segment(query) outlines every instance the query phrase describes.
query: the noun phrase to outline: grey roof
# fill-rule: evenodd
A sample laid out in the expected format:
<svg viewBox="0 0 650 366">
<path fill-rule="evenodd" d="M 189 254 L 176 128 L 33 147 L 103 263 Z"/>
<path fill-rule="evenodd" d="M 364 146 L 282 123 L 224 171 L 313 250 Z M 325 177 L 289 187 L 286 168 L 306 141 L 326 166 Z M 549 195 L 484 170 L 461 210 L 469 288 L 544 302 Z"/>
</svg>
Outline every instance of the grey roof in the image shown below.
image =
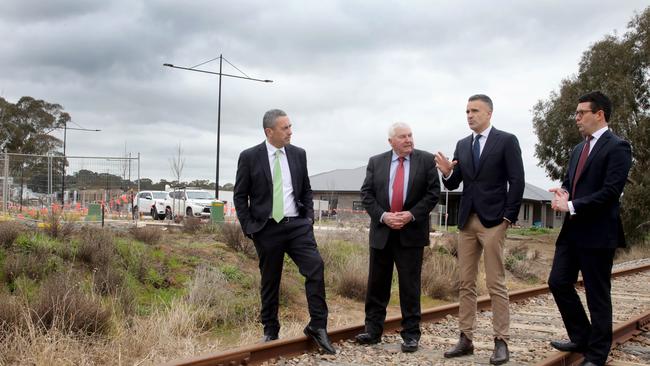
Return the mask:
<svg viewBox="0 0 650 366">
<path fill-rule="evenodd" d="M 358 192 L 364 180 L 366 172 L 366 165 L 360 167 L 351 169 L 338 169 L 309 176 L 312 190 L 323 192 Z M 553 197 L 552 193 L 529 183 L 525 183 L 523 199 L 537 201 L 551 201 Z M 459 188 L 450 192 L 462 193 L 462 182 Z"/>
<path fill-rule="evenodd" d="M 360 167 L 351 169 L 338 169 L 310 176 L 310 181 L 312 190 L 319 191 L 346 191 L 359 192 L 366 174 L 366 165 Z"/>
</svg>

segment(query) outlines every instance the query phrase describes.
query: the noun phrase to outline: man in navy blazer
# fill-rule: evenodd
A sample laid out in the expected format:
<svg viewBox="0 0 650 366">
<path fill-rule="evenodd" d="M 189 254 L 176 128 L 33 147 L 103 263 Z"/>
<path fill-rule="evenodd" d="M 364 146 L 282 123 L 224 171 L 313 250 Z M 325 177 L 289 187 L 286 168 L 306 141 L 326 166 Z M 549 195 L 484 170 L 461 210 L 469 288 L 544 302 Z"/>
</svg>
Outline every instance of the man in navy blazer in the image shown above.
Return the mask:
<svg viewBox="0 0 650 366">
<path fill-rule="evenodd" d="M 459 320 L 460 336 L 458 344 L 444 354 L 446 358 L 457 357 L 473 353 L 473 333 L 476 328 L 476 282 L 480 257 L 483 251 L 487 286 L 491 298 L 493 317 L 494 351 L 490 359 L 491 364 L 503 364 L 509 360 L 507 342 L 509 335 L 509 303 L 503 258 L 506 228 L 517 221 L 525 184 L 523 164 L 518 139 L 513 135 L 495 128 L 490 124 L 493 108 L 492 100 L 487 95 L 477 94 L 469 98 L 466 111 L 468 124 L 473 134 L 458 141 L 451 163 L 440 151 L 435 156 L 436 163 L 442 174 L 445 187 L 450 190 L 457 189 L 462 181 L 463 187 L 458 219 L 459 237 L 457 253 L 460 273 L 459 296 Z"/>
<path fill-rule="evenodd" d="M 612 107 L 609 98 L 598 90 L 579 97 L 575 117 L 577 127 L 585 140 L 576 146 L 572 152 L 567 173 L 561 187 L 549 190 L 555 193 L 552 207 L 557 211 L 566 213 L 562 228 L 557 240 L 554 260 L 548 283 L 561 313 L 570 341 L 552 341 L 551 345 L 559 350 L 585 353 L 585 359 L 582 365 L 605 365 L 612 341 L 612 313 L 610 277 L 616 248 L 626 246 L 620 215 L 620 199 L 632 163 L 630 143 L 613 134 L 608 128 Z M 591 316 L 591 323 L 575 290 L 578 272 L 582 273 L 589 311 Z"/>
<path fill-rule="evenodd" d="M 291 134 L 291 123 L 285 112 L 274 108 L 264 114 L 263 123 L 266 140 L 260 144 L 243 151 L 239 158 L 233 197 L 238 218 L 245 235 L 253 240 L 258 255 L 261 278 L 261 321 L 264 326 L 264 341 L 277 340 L 280 327 L 278 319 L 279 291 L 285 253 L 291 257 L 304 277 L 308 308 L 311 319 L 303 333 L 312 338 L 326 353 L 335 353 L 326 331 L 328 311 L 325 299 L 324 264 L 318 251 L 313 232 L 313 196 L 308 175 L 305 150 L 290 144 Z"/>
<path fill-rule="evenodd" d="M 388 141 L 393 149 L 369 158 L 366 175 L 361 188 L 362 203 L 371 219 L 369 237 L 370 252 L 368 285 L 365 307 L 365 332 L 356 335 L 356 342 L 363 344 L 372 344 L 380 342 L 384 327 L 387 306 L 390 298 L 393 270 L 394 265 L 398 270 L 400 306 L 402 315 L 402 329 L 401 334 L 403 341 L 401 348 L 403 352 L 413 352 L 417 350 L 421 333 L 420 327 L 421 313 L 420 303 L 421 283 L 421 272 L 424 246 L 429 245 L 430 213 L 438 201 L 440 189 L 439 176 L 434 164 L 433 155 L 427 152 L 415 149 L 411 129 L 407 124 L 399 122 L 390 126 Z"/>
</svg>

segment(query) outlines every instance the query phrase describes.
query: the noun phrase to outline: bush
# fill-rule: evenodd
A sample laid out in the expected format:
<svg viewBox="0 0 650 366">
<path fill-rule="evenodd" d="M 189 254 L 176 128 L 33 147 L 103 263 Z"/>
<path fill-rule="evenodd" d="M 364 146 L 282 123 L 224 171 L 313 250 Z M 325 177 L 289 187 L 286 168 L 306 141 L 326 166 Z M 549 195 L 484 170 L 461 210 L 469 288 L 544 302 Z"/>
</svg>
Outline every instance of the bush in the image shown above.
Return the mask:
<svg viewBox="0 0 650 366">
<path fill-rule="evenodd" d="M 240 252 L 250 257 L 255 256 L 255 250 L 254 245 L 251 240 L 245 237 L 239 224 L 237 223 L 223 223 L 220 230 L 219 235 L 217 239 L 223 242 L 230 248 L 236 251 L 236 252 Z"/>
<path fill-rule="evenodd" d="M 360 301 L 366 300 L 365 299 L 367 291 L 368 275 L 368 261 L 367 257 L 360 255 L 355 255 L 348 257 L 339 270 L 337 276 L 333 278 L 335 279 L 334 288 L 337 293 L 344 297 Z"/>
<path fill-rule="evenodd" d="M 432 298 L 437 299 L 445 299 L 449 300 L 457 298 L 459 285 L 459 271 L 457 261 L 451 254 L 445 254 L 434 248 L 425 248 L 422 272 L 422 285 L 423 293 Z"/>
<path fill-rule="evenodd" d="M 7 248 L 11 247 L 20 234 L 20 233 L 24 231 L 24 227 L 19 223 L 8 221 L 0 222 L 0 246 Z"/>
<path fill-rule="evenodd" d="M 148 247 L 144 244 L 137 242 L 127 242 L 121 241 L 117 247 L 120 256 L 124 267 L 130 273 L 139 281 L 144 284 L 152 261 L 147 253 Z"/>
<path fill-rule="evenodd" d="M 78 247 L 77 255 L 79 259 L 93 267 L 98 268 L 110 265 L 115 259 L 116 250 L 111 233 L 108 230 L 88 227 L 81 232 L 80 239 L 80 243 Z"/>
<path fill-rule="evenodd" d="M 52 238 L 56 238 L 60 239 L 68 237 L 73 233 L 74 229 L 71 223 L 63 223 L 63 216 L 62 211 L 50 210 L 47 215 L 45 219 L 45 226 L 43 230 L 46 234 Z"/>
<path fill-rule="evenodd" d="M 39 324 L 46 330 L 57 329 L 65 333 L 80 333 L 91 334 L 104 332 L 109 329 L 111 314 L 102 304 L 100 300 L 82 292 L 72 275 L 73 274 L 59 274 L 49 277 L 43 284 L 33 307 L 32 316 L 35 323 Z"/>
<path fill-rule="evenodd" d="M 135 239 L 150 245 L 154 245 L 158 243 L 162 238 L 162 232 L 156 227 L 143 227 L 139 228 L 135 227 L 130 229 L 131 233 Z"/>
<path fill-rule="evenodd" d="M 202 264 L 197 267 L 194 273 L 194 277 L 190 282 L 188 292 L 186 298 L 189 303 L 198 306 L 218 307 L 222 311 L 227 311 L 228 301 L 233 295 L 228 288 L 228 280 L 223 272 L 215 268 Z M 223 319 L 226 319 L 227 314 L 224 314 Z"/>
<path fill-rule="evenodd" d="M 196 217 L 186 217 L 184 221 L 183 222 L 182 230 L 186 233 L 193 234 L 200 230 L 202 228 L 203 224 L 201 223 L 201 219 Z"/>
<path fill-rule="evenodd" d="M 7 283 L 13 283 L 19 276 L 23 275 L 31 279 L 41 279 L 45 277 L 47 273 L 54 272 L 62 266 L 62 261 L 58 257 L 50 255 L 48 251 L 44 250 L 37 250 L 30 253 L 12 253 L 7 256 L 4 261 L 3 266 L 4 281 Z"/>
</svg>

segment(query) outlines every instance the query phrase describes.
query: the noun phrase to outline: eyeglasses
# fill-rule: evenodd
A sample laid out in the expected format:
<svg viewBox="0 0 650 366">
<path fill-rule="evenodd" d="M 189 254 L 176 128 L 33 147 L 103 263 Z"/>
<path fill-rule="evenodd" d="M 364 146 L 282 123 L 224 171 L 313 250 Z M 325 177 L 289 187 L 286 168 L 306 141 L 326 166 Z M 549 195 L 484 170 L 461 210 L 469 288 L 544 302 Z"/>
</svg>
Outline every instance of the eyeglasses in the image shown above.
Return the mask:
<svg viewBox="0 0 650 366">
<path fill-rule="evenodd" d="M 589 113 L 595 113 L 598 111 L 588 110 L 576 110 L 574 117 L 578 117 L 578 116 L 582 117 L 584 114 Z"/>
</svg>

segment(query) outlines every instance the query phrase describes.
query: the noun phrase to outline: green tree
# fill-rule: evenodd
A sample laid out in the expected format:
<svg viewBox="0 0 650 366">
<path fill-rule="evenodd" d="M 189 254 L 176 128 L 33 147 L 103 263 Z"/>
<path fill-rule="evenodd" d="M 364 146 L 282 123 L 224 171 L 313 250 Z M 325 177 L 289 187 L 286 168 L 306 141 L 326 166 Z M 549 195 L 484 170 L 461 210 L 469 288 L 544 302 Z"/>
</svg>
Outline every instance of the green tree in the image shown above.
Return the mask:
<svg viewBox="0 0 650 366">
<path fill-rule="evenodd" d="M 568 167 L 568 162 L 572 149 L 581 139 L 573 117 L 579 96 L 593 90 L 600 90 L 609 96 L 613 104 L 613 111 L 609 126 L 613 131 L 630 142 L 633 149 L 633 164 L 623 198 L 623 219 L 626 232 L 633 240 L 642 237 L 650 228 L 650 224 L 646 224 L 650 218 L 650 6 L 640 14 L 635 15 L 628 25 L 627 32 L 621 36 L 610 35 L 592 45 L 583 55 L 579 65 L 578 73 L 561 81 L 559 92 L 552 91 L 548 99 L 539 101 L 533 108 L 533 125 L 539 140 L 535 153 L 539 160 L 538 165 L 544 168 L 552 179 L 562 180 Z"/>
<path fill-rule="evenodd" d="M 35 154 L 43 155 L 62 146 L 61 140 L 49 134 L 54 129 L 63 127 L 70 119 L 70 115 L 64 111 L 61 105 L 38 100 L 28 96 L 24 96 L 14 104 L 0 97 L 0 143 L 5 151 L 12 153 Z"/>
</svg>

